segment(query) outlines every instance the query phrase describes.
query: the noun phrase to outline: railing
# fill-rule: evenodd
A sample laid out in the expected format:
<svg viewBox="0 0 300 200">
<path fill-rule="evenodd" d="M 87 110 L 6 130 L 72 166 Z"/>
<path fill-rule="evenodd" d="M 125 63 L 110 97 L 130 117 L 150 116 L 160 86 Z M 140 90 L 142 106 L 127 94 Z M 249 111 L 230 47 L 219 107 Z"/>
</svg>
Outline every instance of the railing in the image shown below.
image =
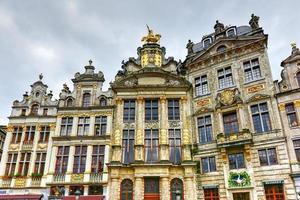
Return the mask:
<svg viewBox="0 0 300 200">
<path fill-rule="evenodd" d="M 41 178 L 39 177 L 37 178 L 31 178 L 31 186 L 40 186 L 41 184 Z"/>
<path fill-rule="evenodd" d="M 58 183 L 66 182 L 65 181 L 65 174 L 54 174 L 53 177 L 53 182 Z"/>
<path fill-rule="evenodd" d="M 238 146 L 241 145 L 252 143 L 252 135 L 248 129 L 241 130 L 243 131 L 237 133 L 233 133 L 228 136 L 227 136 L 223 133 L 218 134 L 217 137 L 217 143 L 218 147 Z"/>
<path fill-rule="evenodd" d="M 31 150 L 33 147 L 33 141 L 24 141 L 22 146 L 22 150 Z"/>
<path fill-rule="evenodd" d="M 94 183 L 98 183 L 102 181 L 103 175 L 102 173 L 91 173 L 90 176 L 90 182 Z"/>
<path fill-rule="evenodd" d="M 2 187 L 10 187 L 11 186 L 12 178 L 7 178 L 9 179 L 2 179 Z"/>
</svg>

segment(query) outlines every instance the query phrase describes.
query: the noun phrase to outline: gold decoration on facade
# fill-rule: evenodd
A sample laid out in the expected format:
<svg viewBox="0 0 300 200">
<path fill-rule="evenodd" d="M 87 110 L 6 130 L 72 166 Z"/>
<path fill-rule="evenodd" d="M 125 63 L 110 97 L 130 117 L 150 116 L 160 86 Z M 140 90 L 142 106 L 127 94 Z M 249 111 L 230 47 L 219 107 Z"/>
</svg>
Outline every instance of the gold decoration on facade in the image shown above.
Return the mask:
<svg viewBox="0 0 300 200">
<path fill-rule="evenodd" d="M 234 100 L 234 91 L 232 90 L 224 90 L 224 91 L 220 93 L 220 102 L 223 102 L 221 103 L 225 105 L 229 105 L 233 104 Z"/>
<path fill-rule="evenodd" d="M 247 88 L 247 92 L 250 93 L 254 93 L 260 91 L 264 89 L 264 84 L 258 84 L 260 85 L 255 85 Z"/>
<path fill-rule="evenodd" d="M 143 37 L 141 41 L 147 44 L 152 43 L 159 43 L 161 36 L 160 34 L 154 34 L 152 28 L 151 30 L 147 24 L 148 34 L 148 35 Z"/>
<path fill-rule="evenodd" d="M 181 99 L 182 103 L 186 103 L 187 101 L 187 97 L 186 96 L 182 96 L 180 99 Z"/>
<path fill-rule="evenodd" d="M 96 111 L 98 112 L 93 112 L 77 113 L 61 113 L 57 114 L 58 119 L 59 118 L 68 117 L 76 117 L 91 116 L 108 116 L 112 115 L 112 111 Z"/>
<path fill-rule="evenodd" d="M 227 161 L 226 149 L 224 148 L 221 149 L 221 154 L 223 162 L 224 165 L 225 163 L 226 165 Z"/>
<path fill-rule="evenodd" d="M 190 144 L 190 138 L 188 129 L 183 129 L 183 144 L 185 145 Z"/>
<path fill-rule="evenodd" d="M 38 145 L 38 149 L 39 149 L 43 150 L 47 148 L 47 143 L 39 143 Z"/>
<path fill-rule="evenodd" d="M 294 100 L 294 104 L 296 108 L 300 108 L 300 100 L 296 100 L 295 102 Z"/>
<path fill-rule="evenodd" d="M 137 98 L 137 102 L 138 104 L 142 104 L 144 100 L 145 99 L 141 96 L 138 96 Z"/>
<path fill-rule="evenodd" d="M 210 98 L 205 98 L 207 99 L 203 99 L 196 101 L 196 105 L 197 107 L 201 107 L 206 106 L 211 104 Z"/>
<path fill-rule="evenodd" d="M 53 123 L 49 125 L 50 127 L 50 131 L 54 131 L 56 127 L 56 125 L 57 124 Z"/>
<path fill-rule="evenodd" d="M 26 178 L 17 178 L 15 181 L 15 187 L 25 187 L 26 183 Z"/>
<path fill-rule="evenodd" d="M 115 146 L 116 145 L 120 145 L 121 136 L 120 131 L 121 130 L 116 129 L 118 130 L 115 130 L 114 134 L 114 138 L 113 138 Z"/>
<path fill-rule="evenodd" d="M 13 151 L 15 151 L 19 149 L 19 144 L 10 144 L 9 149 Z"/>
<path fill-rule="evenodd" d="M 167 130 L 165 129 L 161 129 L 160 132 L 160 136 L 159 141 L 160 139 L 160 144 L 167 144 L 168 137 L 167 134 Z"/>
<path fill-rule="evenodd" d="M 136 139 L 136 144 L 138 145 L 142 145 L 143 143 L 142 130 L 140 129 L 137 130 Z"/>
<path fill-rule="evenodd" d="M 84 174 L 72 174 L 71 177 L 71 182 L 83 182 L 84 176 Z"/>
<path fill-rule="evenodd" d="M 122 99 L 119 97 L 118 96 L 115 100 L 116 104 L 118 105 L 122 104 Z"/>
<path fill-rule="evenodd" d="M 13 132 L 14 130 L 14 126 L 10 125 L 8 125 L 7 128 L 7 132 Z"/>
<path fill-rule="evenodd" d="M 141 63 L 143 67 L 148 65 L 149 63 L 148 54 L 143 54 L 141 57 Z"/>
<path fill-rule="evenodd" d="M 246 144 L 248 145 L 245 145 L 245 156 L 247 161 L 250 162 L 251 160 L 251 150 L 250 145 Z"/>
<path fill-rule="evenodd" d="M 279 110 L 281 111 L 285 111 L 285 105 L 286 104 L 282 103 L 278 105 Z"/>
<path fill-rule="evenodd" d="M 162 96 L 160 97 L 160 101 L 162 104 L 166 103 L 166 98 L 167 100 L 166 96 Z"/>
</svg>

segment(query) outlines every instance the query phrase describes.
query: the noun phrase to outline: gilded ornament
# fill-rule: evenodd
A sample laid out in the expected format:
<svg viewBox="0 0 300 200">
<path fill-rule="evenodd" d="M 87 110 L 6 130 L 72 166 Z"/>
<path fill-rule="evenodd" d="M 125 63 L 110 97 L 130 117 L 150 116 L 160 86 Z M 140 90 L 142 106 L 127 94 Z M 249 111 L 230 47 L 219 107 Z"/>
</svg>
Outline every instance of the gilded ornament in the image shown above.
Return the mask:
<svg viewBox="0 0 300 200">
<path fill-rule="evenodd" d="M 160 98 L 160 102 L 163 104 L 167 103 L 166 102 L 166 96 L 161 96 Z"/>
<path fill-rule="evenodd" d="M 254 93 L 260 91 L 264 89 L 264 84 L 258 84 L 260 85 L 255 85 L 247 88 L 247 92 L 250 93 Z"/>
<path fill-rule="evenodd" d="M 115 100 L 116 104 L 118 105 L 122 104 L 122 99 L 119 97 L 118 96 Z"/>
<path fill-rule="evenodd" d="M 14 126 L 10 125 L 8 125 L 7 128 L 7 132 L 13 132 L 14 130 Z"/>
<path fill-rule="evenodd" d="M 161 36 L 160 34 L 155 34 L 154 35 L 153 30 L 150 29 L 148 25 L 147 24 L 148 34 L 148 35 L 143 37 L 141 41 L 147 44 L 152 43 L 159 43 Z"/>
<path fill-rule="evenodd" d="M 282 103 L 278 105 L 279 110 L 281 111 L 285 111 L 285 105 L 286 104 Z"/>
<path fill-rule="evenodd" d="M 84 174 L 72 174 L 71 177 L 71 182 L 83 182 L 84 176 Z"/>
<path fill-rule="evenodd" d="M 181 99 L 182 103 L 186 103 L 187 101 L 187 97 L 186 96 L 182 96 L 180 99 Z"/>
<path fill-rule="evenodd" d="M 145 99 L 141 96 L 138 96 L 137 98 L 137 102 L 138 104 L 142 104 L 144 100 Z"/>
<path fill-rule="evenodd" d="M 300 100 L 296 100 L 295 102 L 294 100 L 294 104 L 296 108 L 300 108 Z"/>
<path fill-rule="evenodd" d="M 211 102 L 209 98 L 205 98 L 207 99 L 202 99 L 197 101 L 196 104 L 196 106 L 201 107 L 206 106 L 211 104 Z"/>
</svg>

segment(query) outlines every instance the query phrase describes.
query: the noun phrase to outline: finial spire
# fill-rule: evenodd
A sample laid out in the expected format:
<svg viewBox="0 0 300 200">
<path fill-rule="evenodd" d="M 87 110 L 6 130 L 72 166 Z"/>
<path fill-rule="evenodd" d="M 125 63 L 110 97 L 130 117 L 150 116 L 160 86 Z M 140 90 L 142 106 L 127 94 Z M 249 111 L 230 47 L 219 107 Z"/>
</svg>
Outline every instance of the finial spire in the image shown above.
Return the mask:
<svg viewBox="0 0 300 200">
<path fill-rule="evenodd" d="M 39 76 L 39 77 L 40 82 L 43 78 L 43 76 L 42 72 Z"/>
</svg>

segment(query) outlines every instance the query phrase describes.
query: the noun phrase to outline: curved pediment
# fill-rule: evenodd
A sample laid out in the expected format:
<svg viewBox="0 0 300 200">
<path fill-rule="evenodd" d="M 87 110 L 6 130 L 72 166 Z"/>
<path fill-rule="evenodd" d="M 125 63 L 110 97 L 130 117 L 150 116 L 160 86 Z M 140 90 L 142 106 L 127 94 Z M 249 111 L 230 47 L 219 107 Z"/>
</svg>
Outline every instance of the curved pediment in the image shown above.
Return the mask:
<svg viewBox="0 0 300 200">
<path fill-rule="evenodd" d="M 254 95 L 248 99 L 247 100 L 246 102 L 248 103 L 258 101 L 263 99 L 267 99 L 271 97 L 270 95 L 262 94 L 256 94 Z"/>
<path fill-rule="evenodd" d="M 173 88 L 190 88 L 191 84 L 184 78 L 170 72 L 165 71 L 159 68 L 144 68 L 140 70 L 129 74 L 117 80 L 111 84 L 112 88 L 114 90 L 122 88 L 139 88 L 143 87 L 152 88 L 162 87 Z"/>
</svg>

